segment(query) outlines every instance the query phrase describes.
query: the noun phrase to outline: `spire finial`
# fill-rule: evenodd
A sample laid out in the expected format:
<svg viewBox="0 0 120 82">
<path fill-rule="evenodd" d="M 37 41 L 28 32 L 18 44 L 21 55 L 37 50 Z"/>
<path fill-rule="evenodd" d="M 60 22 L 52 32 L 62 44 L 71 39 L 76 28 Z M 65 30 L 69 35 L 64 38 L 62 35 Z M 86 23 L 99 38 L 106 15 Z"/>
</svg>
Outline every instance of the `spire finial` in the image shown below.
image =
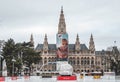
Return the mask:
<svg viewBox="0 0 120 82">
<path fill-rule="evenodd" d="M 116 41 L 117 43 L 116 39 L 114 42 L 114 46 L 116 46 Z"/>
<path fill-rule="evenodd" d="M 47 38 L 47 34 L 45 32 L 45 38 Z"/>
<path fill-rule="evenodd" d="M 61 6 L 61 10 L 63 10 L 63 6 Z"/>
<path fill-rule="evenodd" d="M 91 36 L 90 39 L 93 39 L 93 36 L 91 32 Z"/>
<path fill-rule="evenodd" d="M 33 34 L 31 33 L 30 41 L 33 41 Z"/>
<path fill-rule="evenodd" d="M 77 32 L 77 34 L 77 39 L 79 36 Z"/>
<path fill-rule="evenodd" d="M 76 43 L 81 43 L 79 41 L 79 37 L 78 32 L 76 38 Z"/>
<path fill-rule="evenodd" d="M 45 44 L 47 41 L 47 34 L 45 34 L 44 41 Z"/>
<path fill-rule="evenodd" d="M 93 37 L 92 33 L 91 32 L 91 37 Z"/>
<path fill-rule="evenodd" d="M 61 13 L 63 13 L 63 6 L 61 6 Z"/>
<path fill-rule="evenodd" d="M 31 32 L 30 43 L 30 47 L 33 48 L 34 48 L 34 43 L 33 34 Z"/>
<path fill-rule="evenodd" d="M 89 45 L 89 49 L 91 53 L 94 53 L 95 51 L 95 46 L 92 33 L 91 33 Z"/>
</svg>

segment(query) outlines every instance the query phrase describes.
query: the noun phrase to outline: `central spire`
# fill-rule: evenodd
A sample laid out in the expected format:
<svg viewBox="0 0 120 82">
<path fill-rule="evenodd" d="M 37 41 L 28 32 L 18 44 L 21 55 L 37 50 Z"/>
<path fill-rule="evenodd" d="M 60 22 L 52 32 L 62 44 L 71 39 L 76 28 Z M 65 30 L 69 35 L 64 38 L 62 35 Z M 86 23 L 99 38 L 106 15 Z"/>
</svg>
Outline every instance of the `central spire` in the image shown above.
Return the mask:
<svg viewBox="0 0 120 82">
<path fill-rule="evenodd" d="M 63 12 L 63 7 L 61 7 L 61 11 L 59 20 L 58 29 L 58 34 L 65 34 L 66 32 L 66 27 L 65 20 Z"/>
</svg>

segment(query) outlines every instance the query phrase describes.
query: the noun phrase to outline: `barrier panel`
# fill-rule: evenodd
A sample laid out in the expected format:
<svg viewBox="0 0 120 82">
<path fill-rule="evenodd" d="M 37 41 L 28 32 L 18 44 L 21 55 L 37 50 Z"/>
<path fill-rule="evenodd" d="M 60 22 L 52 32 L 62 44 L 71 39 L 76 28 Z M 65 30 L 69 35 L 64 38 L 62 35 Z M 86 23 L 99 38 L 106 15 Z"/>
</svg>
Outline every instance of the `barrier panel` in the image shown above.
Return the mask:
<svg viewBox="0 0 120 82">
<path fill-rule="evenodd" d="M 77 80 L 77 77 L 74 75 L 70 76 L 57 76 L 57 80 Z"/>
<path fill-rule="evenodd" d="M 24 79 L 29 79 L 31 77 L 29 76 L 24 76 Z"/>
<path fill-rule="evenodd" d="M 80 75 L 80 79 L 83 79 L 83 75 Z"/>
<path fill-rule="evenodd" d="M 5 77 L 0 77 L 0 82 L 5 82 Z"/>
<path fill-rule="evenodd" d="M 100 79 L 102 77 L 99 75 L 94 75 L 93 78 L 96 79 Z"/>
<path fill-rule="evenodd" d="M 17 80 L 17 76 L 13 76 L 12 75 L 11 80 Z"/>
</svg>

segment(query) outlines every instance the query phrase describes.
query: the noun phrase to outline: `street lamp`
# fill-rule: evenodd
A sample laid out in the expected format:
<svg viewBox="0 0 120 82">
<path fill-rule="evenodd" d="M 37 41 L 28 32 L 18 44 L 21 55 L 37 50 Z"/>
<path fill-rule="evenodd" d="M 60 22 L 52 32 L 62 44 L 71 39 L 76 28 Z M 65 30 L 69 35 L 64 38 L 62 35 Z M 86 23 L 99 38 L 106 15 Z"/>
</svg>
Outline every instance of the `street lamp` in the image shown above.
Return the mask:
<svg viewBox="0 0 120 82">
<path fill-rule="evenodd" d="M 103 48 L 102 53 L 102 61 L 101 59 L 102 63 L 102 75 L 104 75 L 105 70 L 104 72 L 105 68 L 105 52 Z"/>
<path fill-rule="evenodd" d="M 12 60 L 13 64 L 12 75 L 13 77 L 14 75 L 14 62 L 16 62 L 16 59 L 15 61 L 14 56 Z"/>
<path fill-rule="evenodd" d="M 22 55 L 23 57 L 23 53 L 22 49 L 20 53 L 21 59 L 21 75 L 24 75 L 23 63 L 22 57 L 23 59 Z"/>
<path fill-rule="evenodd" d="M 3 57 L 1 54 L 1 48 L 0 50 L 0 76 L 2 76 L 2 69 L 1 62 L 3 61 L 1 61 Z"/>
<path fill-rule="evenodd" d="M 23 68 L 24 71 L 27 76 L 27 73 L 29 73 L 29 69 L 28 64 L 30 62 L 24 61 Z"/>
</svg>

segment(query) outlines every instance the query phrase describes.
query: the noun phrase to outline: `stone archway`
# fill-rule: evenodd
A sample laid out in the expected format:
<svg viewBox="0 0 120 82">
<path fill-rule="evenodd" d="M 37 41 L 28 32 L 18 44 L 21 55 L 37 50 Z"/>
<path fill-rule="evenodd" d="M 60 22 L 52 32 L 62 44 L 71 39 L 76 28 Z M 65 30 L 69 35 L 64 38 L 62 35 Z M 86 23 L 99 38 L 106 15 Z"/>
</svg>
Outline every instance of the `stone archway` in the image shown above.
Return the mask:
<svg viewBox="0 0 120 82">
<path fill-rule="evenodd" d="M 80 73 L 80 69 L 78 67 L 76 70 L 76 73 Z"/>
</svg>

